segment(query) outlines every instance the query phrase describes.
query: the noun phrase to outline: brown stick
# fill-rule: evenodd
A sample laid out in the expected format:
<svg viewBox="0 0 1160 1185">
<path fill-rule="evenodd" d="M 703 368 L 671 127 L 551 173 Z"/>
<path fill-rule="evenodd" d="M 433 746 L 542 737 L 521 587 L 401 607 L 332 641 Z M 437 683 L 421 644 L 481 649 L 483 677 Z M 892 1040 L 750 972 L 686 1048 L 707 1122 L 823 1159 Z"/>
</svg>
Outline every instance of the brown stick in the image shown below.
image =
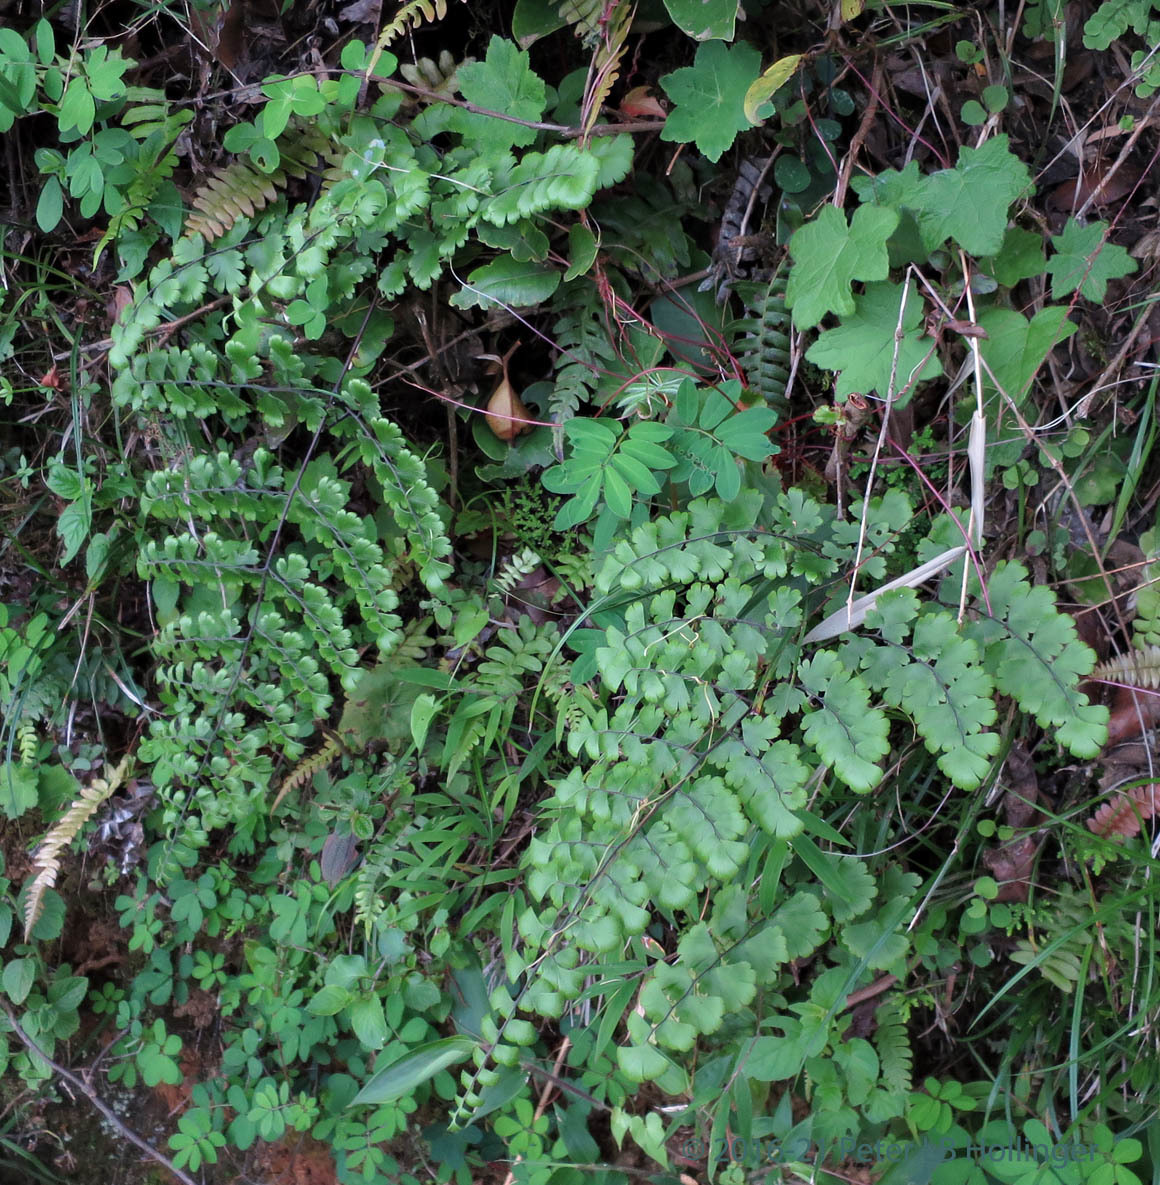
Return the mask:
<svg viewBox="0 0 1160 1185">
<path fill-rule="evenodd" d="M 197 1185 L 194 1181 L 160 1152 L 128 1128 L 85 1081 L 51 1059 L 29 1035 L 25 1033 L 7 1004 L 0 1001 L 0 1005 L 7 1017 L 16 1036 L 29 1050 L 42 1060 L 58 1075 L 83 1094 L 117 1132 L 151 1157 L 177 1178 L 184 1185 Z"/>
<path fill-rule="evenodd" d="M 859 125 L 852 139 L 844 160 L 832 203 L 838 210 L 843 207 L 855 160 L 869 132 L 877 111 L 880 93 L 884 82 L 883 68 L 881 58 L 876 58 L 869 87 L 869 101 Z"/>
</svg>

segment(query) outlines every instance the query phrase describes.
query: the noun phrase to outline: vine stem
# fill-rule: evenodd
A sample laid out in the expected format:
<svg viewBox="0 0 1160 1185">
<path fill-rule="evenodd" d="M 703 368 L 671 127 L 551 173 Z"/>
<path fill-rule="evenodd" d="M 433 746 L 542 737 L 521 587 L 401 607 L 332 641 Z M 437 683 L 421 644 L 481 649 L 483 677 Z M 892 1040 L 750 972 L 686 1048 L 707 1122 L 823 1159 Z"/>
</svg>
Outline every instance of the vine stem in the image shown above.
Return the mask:
<svg viewBox="0 0 1160 1185">
<path fill-rule="evenodd" d="M 232 298 L 226 294 L 208 303 L 171 321 L 165 322 L 145 331 L 145 337 L 151 337 L 172 333 L 182 326 L 208 313 L 229 303 Z M 111 349 L 114 340 L 110 337 L 92 343 L 79 345 L 79 350 L 104 351 Z M 54 361 L 61 361 L 72 356 L 73 350 L 53 354 Z"/>
<path fill-rule="evenodd" d="M 489 109 L 465 100 L 455 98 L 427 88 L 372 74 L 369 78 L 383 86 L 395 88 L 417 97 L 461 108 L 469 112 L 509 122 L 535 130 L 555 133 L 566 139 L 576 139 L 587 136 L 600 136 L 626 132 L 640 132 L 659 131 L 666 121 L 657 119 L 598 124 L 589 129 L 539 121 L 532 121 Z M 361 72 L 352 72 L 361 77 Z"/>
<path fill-rule="evenodd" d="M 59 1076 L 82 1093 L 109 1124 L 121 1135 L 155 1160 L 184 1185 L 196 1185 L 195 1181 L 175 1165 L 162 1153 L 126 1126 L 111 1108 L 107 1106 L 84 1079 L 52 1060 L 42 1048 L 23 1029 L 7 1004 L 0 1000 L 0 1005 L 19 1040 L 36 1056 L 42 1060 Z"/>
</svg>

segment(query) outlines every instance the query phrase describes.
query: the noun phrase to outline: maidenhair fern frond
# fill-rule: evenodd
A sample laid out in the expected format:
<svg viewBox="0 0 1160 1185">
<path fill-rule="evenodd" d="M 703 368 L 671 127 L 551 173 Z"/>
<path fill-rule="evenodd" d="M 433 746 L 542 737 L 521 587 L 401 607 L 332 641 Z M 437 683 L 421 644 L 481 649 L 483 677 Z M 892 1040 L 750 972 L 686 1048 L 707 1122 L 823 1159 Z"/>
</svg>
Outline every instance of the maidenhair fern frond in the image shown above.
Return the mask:
<svg viewBox="0 0 1160 1185">
<path fill-rule="evenodd" d="M 55 885 L 60 869 L 60 855 L 77 836 L 85 824 L 97 810 L 125 781 L 130 759 L 127 755 L 106 779 L 95 779 L 90 786 L 81 788 L 80 795 L 46 835 L 33 859 L 36 875 L 29 889 L 25 905 L 25 942 L 29 939 L 43 908 L 45 893 Z"/>
</svg>

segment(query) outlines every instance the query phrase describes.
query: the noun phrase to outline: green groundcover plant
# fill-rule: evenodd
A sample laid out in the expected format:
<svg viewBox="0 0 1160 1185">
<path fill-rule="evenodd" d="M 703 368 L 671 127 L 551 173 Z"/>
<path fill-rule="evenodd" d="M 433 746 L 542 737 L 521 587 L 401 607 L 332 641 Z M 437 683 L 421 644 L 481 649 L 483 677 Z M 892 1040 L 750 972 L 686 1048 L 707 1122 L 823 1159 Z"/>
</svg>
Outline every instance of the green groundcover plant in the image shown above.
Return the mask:
<svg viewBox="0 0 1160 1185">
<path fill-rule="evenodd" d="M 296 1135 L 326 1144 L 341 1182 L 476 1180 L 484 1163 L 506 1161 L 514 1180 L 558 1185 L 693 1173 L 735 1182 L 771 1171 L 817 1180 L 869 1164 L 879 1180 L 1137 1182 L 1155 1156 L 1153 1062 L 1122 1057 L 1156 1010 L 1150 973 L 1125 997 L 1115 962 L 1155 931 L 1148 855 L 1097 894 L 1091 869 L 1115 868 L 1122 849 L 1061 815 L 1050 820 L 1074 876 L 1054 890 L 1015 900 L 976 867 L 983 847 L 1020 838 L 987 809 L 1014 746 L 1039 736 L 1044 764 L 1093 761 L 1106 740 L 1107 710 L 1088 701 L 1095 656 L 1022 557 L 989 555 L 979 512 L 926 504 L 920 478 L 830 502 L 781 468 L 792 333 L 804 363 L 834 387 L 833 419 L 867 398 L 900 410 L 963 358 L 976 378 L 951 415 L 991 442 L 975 473 L 1023 481 L 1026 443 L 1006 426 L 1030 412 L 1035 374 L 1076 327 L 1073 309 L 1137 268 L 1103 222 L 1071 219 L 1049 237 L 1021 218 L 1032 174 L 994 120 L 950 162 L 854 177 L 846 207 L 823 201 L 836 182 L 828 149 L 853 105 L 820 60 L 763 65 L 732 0 L 666 0 L 647 15 L 673 48 L 660 141 L 686 150 L 666 174 L 598 113 L 634 27 L 624 5 L 527 3 L 468 60 L 416 83 L 388 47 L 447 18 L 442 0 L 406 4 L 373 44 L 348 36 L 325 69 L 263 78 L 258 102 L 223 134 L 221 166 L 188 202 L 173 180 L 191 110 L 162 91 L 133 86 L 134 59 L 44 21 L 0 31 L 0 128 L 52 123 L 56 146 L 39 146 L 38 233 L 94 219 L 93 251 L 122 292 L 99 368 L 77 336 L 71 362 L 71 428 L 39 468 L 5 453 L 5 479 L 40 481 L 56 503 L 49 592 L 14 596 L 0 610 L 5 749 L 0 807 L 35 855 L 1 884 L 3 1066 L 10 1080 L 43 1091 L 88 1060 L 96 1094 L 186 1083 L 189 1097 L 155 1153 L 187 1178 Z M 473 415 L 473 471 L 431 445 L 430 406 L 398 399 L 392 341 L 438 304 L 476 345 L 516 324 L 551 338 L 550 380 L 527 384 L 510 442 Z M 726 278 L 697 233 L 709 163 L 763 135 L 778 145 L 785 266 L 734 277 L 728 305 L 677 281 L 689 270 Z M 75 840 L 95 854 L 83 876 L 124 943 L 112 976 L 62 960 L 82 889 Z M 922 1033 L 962 976 L 983 1035 L 932 1074 Z M 112 725 L 81 746 L 62 743 L 77 686 Z M 551 36 L 596 66 L 556 77 L 528 49 Z M 973 321 L 941 351 L 933 325 L 969 291 Z M 1153 32 L 1101 8 L 1084 37 Z M 801 141 L 806 100 L 829 112 L 810 148 Z M 1033 313 L 1011 293 L 1034 276 L 1050 295 Z M 486 527 L 500 542 L 489 566 L 465 545 Z M 468 387 L 459 385 L 445 412 L 456 435 Z M 215 1016 L 212 1054 L 187 1018 Z M 854 629 L 818 630 L 845 610 Z"/>
</svg>

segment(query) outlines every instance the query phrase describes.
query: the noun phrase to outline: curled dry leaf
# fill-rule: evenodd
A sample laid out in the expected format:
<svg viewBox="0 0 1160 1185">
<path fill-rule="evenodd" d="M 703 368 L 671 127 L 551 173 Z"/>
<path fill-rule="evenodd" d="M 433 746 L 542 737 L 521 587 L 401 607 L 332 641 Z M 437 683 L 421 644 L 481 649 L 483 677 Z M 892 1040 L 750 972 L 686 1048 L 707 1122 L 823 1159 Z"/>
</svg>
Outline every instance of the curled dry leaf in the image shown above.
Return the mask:
<svg viewBox="0 0 1160 1185">
<path fill-rule="evenodd" d="M 501 361 L 503 377 L 488 401 L 485 414 L 487 424 L 499 439 L 509 441 L 532 427 L 530 414 L 509 380 L 508 366 L 511 355 L 517 347 L 513 346 Z"/>
<path fill-rule="evenodd" d="M 1141 170 L 1131 167 L 1126 167 L 1116 170 L 1095 166 L 1077 177 L 1057 185 L 1048 197 L 1048 204 L 1061 211 L 1070 211 L 1078 209 L 1089 201 L 1098 206 L 1106 206 L 1122 200 L 1134 191 L 1141 178 Z"/>
<path fill-rule="evenodd" d="M 639 86 L 629 91 L 622 100 L 619 108 L 621 113 L 627 116 L 635 118 L 654 118 L 663 119 L 667 117 L 667 112 L 657 98 L 651 94 L 650 88 L 646 86 Z"/>
</svg>

